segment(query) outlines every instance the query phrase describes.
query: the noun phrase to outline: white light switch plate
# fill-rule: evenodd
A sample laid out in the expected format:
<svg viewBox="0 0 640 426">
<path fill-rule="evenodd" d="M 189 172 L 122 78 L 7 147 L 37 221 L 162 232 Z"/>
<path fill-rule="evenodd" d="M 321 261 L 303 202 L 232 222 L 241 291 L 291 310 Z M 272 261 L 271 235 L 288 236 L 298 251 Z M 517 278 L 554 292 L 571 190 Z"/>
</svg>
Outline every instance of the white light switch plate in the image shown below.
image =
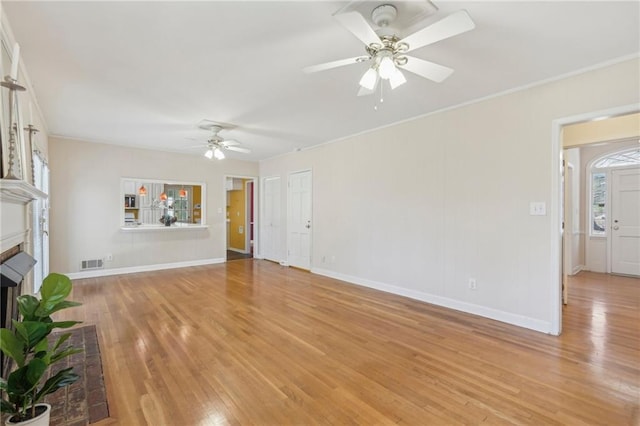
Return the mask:
<svg viewBox="0 0 640 426">
<path fill-rule="evenodd" d="M 546 203 L 544 202 L 530 202 L 530 215 L 540 215 L 542 216 L 546 215 Z"/>
</svg>

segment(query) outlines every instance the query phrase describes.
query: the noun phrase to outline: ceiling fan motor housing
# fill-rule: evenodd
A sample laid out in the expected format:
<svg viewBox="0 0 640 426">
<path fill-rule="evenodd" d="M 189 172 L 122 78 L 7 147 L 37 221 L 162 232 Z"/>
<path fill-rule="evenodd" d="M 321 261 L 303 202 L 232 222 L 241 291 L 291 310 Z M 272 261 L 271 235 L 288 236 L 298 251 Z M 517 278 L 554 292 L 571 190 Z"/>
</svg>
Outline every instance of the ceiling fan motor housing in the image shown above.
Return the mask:
<svg viewBox="0 0 640 426">
<path fill-rule="evenodd" d="M 397 11 L 396 7 L 390 4 L 385 4 L 377 7 L 372 11 L 371 18 L 373 23 L 380 27 L 385 27 L 395 20 L 397 16 Z"/>
</svg>

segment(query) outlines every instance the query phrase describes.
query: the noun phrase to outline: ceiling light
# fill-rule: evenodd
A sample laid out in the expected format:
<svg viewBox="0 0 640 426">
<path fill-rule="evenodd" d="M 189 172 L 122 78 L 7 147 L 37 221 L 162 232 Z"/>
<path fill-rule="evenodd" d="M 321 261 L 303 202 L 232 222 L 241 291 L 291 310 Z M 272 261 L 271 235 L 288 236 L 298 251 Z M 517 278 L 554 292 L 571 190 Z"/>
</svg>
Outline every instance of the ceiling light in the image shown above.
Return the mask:
<svg viewBox="0 0 640 426">
<path fill-rule="evenodd" d="M 213 158 L 214 152 L 212 149 L 209 149 L 205 152 L 204 156 L 209 159 L 211 159 Z"/>
<path fill-rule="evenodd" d="M 399 86 L 405 83 L 406 83 L 406 79 L 402 72 L 401 73 L 400 69 L 396 68 L 394 72 L 391 76 L 389 80 L 390 85 L 392 90 Z"/>
<path fill-rule="evenodd" d="M 395 63 L 394 65 L 392 54 L 389 52 L 386 53 L 383 51 L 379 53 L 384 54 L 380 62 L 378 69 L 380 77 L 385 80 L 391 78 L 396 70 Z"/>
<path fill-rule="evenodd" d="M 218 148 L 216 148 L 213 153 L 216 159 L 221 160 L 225 158 L 225 156 L 223 152 Z"/>
<path fill-rule="evenodd" d="M 361 86 L 369 90 L 373 90 L 378 77 L 377 78 L 377 73 L 375 69 L 373 68 L 369 68 L 365 74 L 362 77 L 359 83 Z"/>
<path fill-rule="evenodd" d="M 139 189 L 138 192 L 140 196 L 146 196 L 147 194 L 147 190 L 143 184 Z"/>
</svg>

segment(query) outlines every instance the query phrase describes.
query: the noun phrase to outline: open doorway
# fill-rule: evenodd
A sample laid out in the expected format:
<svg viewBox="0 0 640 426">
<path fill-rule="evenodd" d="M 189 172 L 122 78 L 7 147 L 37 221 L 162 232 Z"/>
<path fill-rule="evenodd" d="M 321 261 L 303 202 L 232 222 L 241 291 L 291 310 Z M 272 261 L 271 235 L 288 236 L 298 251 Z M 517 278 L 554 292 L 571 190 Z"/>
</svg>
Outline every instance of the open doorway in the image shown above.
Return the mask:
<svg viewBox="0 0 640 426">
<path fill-rule="evenodd" d="M 553 150 L 560 155 L 554 156 L 553 169 L 560 171 L 554 178 L 552 205 L 552 225 L 555 235 L 552 247 L 552 274 L 557 283 L 551 296 L 552 310 L 552 334 L 560 334 L 562 330 L 562 307 L 568 296 L 567 285 L 572 280 L 566 278 L 583 270 L 593 270 L 604 273 L 611 273 L 611 260 L 606 250 L 597 257 L 598 266 L 594 266 L 594 259 L 590 257 L 589 245 L 601 245 L 606 248 L 609 243 L 607 238 L 592 233 L 593 222 L 596 231 L 604 226 L 609 227 L 612 223 L 602 224 L 602 212 L 593 211 L 593 184 L 591 172 L 591 166 L 596 159 L 619 149 L 624 144 L 638 146 L 638 122 L 639 118 L 637 105 L 629 105 L 609 110 L 595 112 L 553 121 Z M 611 200 L 604 202 L 600 200 L 597 204 L 610 205 Z M 594 223 L 594 214 L 599 217 Z"/>
<path fill-rule="evenodd" d="M 227 261 L 253 258 L 256 241 L 256 193 L 255 178 L 243 176 L 225 176 L 226 213 L 226 259 Z"/>
</svg>

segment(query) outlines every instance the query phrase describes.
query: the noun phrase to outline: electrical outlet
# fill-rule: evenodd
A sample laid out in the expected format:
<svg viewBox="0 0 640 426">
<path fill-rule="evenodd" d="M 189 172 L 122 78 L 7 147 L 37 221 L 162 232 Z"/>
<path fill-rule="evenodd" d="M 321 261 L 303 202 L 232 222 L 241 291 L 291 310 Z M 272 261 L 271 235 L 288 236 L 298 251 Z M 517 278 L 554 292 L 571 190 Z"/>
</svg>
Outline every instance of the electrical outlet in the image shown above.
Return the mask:
<svg viewBox="0 0 640 426">
<path fill-rule="evenodd" d="M 108 255 L 107 253 L 105 260 L 108 261 L 113 261 L 113 256 L 110 252 Z"/>
<path fill-rule="evenodd" d="M 476 278 L 475 280 L 475 278 L 469 278 L 468 285 L 469 289 L 474 290 L 478 289 L 477 288 Z"/>
</svg>

